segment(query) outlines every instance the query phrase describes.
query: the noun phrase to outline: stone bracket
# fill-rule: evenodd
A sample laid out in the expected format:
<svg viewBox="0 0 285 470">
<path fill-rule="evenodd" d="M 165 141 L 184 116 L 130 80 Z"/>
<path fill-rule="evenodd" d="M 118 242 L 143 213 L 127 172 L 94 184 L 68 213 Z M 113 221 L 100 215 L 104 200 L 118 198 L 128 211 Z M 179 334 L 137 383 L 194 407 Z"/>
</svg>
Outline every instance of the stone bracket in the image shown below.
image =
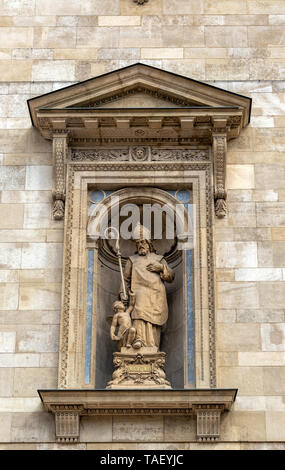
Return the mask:
<svg viewBox="0 0 285 470">
<path fill-rule="evenodd" d="M 226 197 L 227 197 L 225 184 L 226 178 L 226 163 L 227 141 L 227 136 L 226 129 L 221 128 L 217 128 L 212 134 L 213 166 L 214 164 L 214 191 L 215 209 L 215 213 L 218 218 L 224 218 L 227 212 Z"/>
<path fill-rule="evenodd" d="M 197 441 L 215 441 L 220 439 L 220 418 L 221 414 L 224 410 L 223 405 L 215 405 L 209 404 L 205 405 L 201 404 L 199 405 L 195 405 L 194 412 L 197 417 Z"/>
<path fill-rule="evenodd" d="M 159 389 L 151 390 L 144 389 L 134 390 L 126 388 L 119 390 L 38 390 L 39 395 L 46 410 L 55 415 L 56 442 L 74 443 L 80 441 L 80 416 L 98 416 L 102 415 L 117 416 L 142 416 L 146 415 L 157 416 L 187 416 L 197 418 L 197 441 L 215 441 L 220 439 L 220 416 L 225 411 L 229 411 L 236 397 L 237 389 L 194 389 L 172 390 Z"/>
<path fill-rule="evenodd" d="M 59 220 L 63 219 L 64 215 L 65 195 L 65 168 L 68 146 L 67 142 L 68 136 L 68 132 L 59 129 L 53 133 L 53 156 L 54 178 L 54 186 L 53 195 L 54 201 L 53 212 L 53 216 L 55 220 Z"/>
</svg>

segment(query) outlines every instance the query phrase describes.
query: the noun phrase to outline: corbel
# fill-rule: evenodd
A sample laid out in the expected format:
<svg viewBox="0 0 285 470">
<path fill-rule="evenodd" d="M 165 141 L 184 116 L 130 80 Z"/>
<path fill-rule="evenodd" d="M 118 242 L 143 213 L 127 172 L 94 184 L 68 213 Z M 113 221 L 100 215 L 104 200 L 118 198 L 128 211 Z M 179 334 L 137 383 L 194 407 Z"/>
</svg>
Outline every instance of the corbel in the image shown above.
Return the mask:
<svg viewBox="0 0 285 470">
<path fill-rule="evenodd" d="M 224 218 L 227 212 L 226 197 L 227 197 L 225 185 L 226 177 L 226 163 L 227 141 L 227 134 L 226 119 L 214 119 L 214 126 L 212 132 L 212 148 L 213 154 L 214 176 L 214 191 L 215 209 L 215 213 L 218 218 Z"/>
<path fill-rule="evenodd" d="M 53 215 L 54 219 L 59 220 L 63 219 L 64 215 L 65 195 L 65 164 L 68 147 L 68 131 L 58 129 L 53 132 L 52 136 L 53 140 L 53 157 L 54 177 L 54 181 L 53 200 L 54 198 Z"/>
<path fill-rule="evenodd" d="M 134 0 L 132 1 L 138 5 L 142 5 L 148 2 L 148 0 Z"/>
<path fill-rule="evenodd" d="M 80 415 L 83 407 L 73 406 L 67 406 L 61 405 L 54 407 L 55 423 L 55 427 L 56 441 L 59 443 L 73 443 L 79 441 L 80 429 Z"/>
<path fill-rule="evenodd" d="M 216 404 L 198 404 L 193 406 L 193 410 L 195 415 L 197 419 L 196 423 L 197 427 L 197 441 L 216 441 L 220 439 L 220 418 L 221 414 L 224 410 L 224 405 Z"/>
</svg>

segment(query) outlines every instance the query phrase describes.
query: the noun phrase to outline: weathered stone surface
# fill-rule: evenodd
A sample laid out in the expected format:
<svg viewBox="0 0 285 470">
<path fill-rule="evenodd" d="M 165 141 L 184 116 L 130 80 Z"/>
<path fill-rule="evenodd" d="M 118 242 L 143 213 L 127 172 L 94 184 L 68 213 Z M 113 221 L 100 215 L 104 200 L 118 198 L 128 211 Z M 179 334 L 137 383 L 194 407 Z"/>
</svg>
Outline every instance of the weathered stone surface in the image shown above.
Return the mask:
<svg viewBox="0 0 285 470">
<path fill-rule="evenodd" d="M 275 323 L 273 324 L 262 324 L 261 327 L 262 351 L 285 351 L 285 327 L 283 324 Z M 283 363 L 285 366 L 284 360 Z"/>
<path fill-rule="evenodd" d="M 144 416 L 146 417 L 141 417 L 139 421 L 135 418 L 129 417 L 113 417 L 113 441 L 161 441 L 163 438 L 163 417 L 154 417 Z"/>
<path fill-rule="evenodd" d="M 16 368 L 15 370 L 14 381 L 13 396 L 18 397 L 29 397 L 38 396 L 37 391 L 38 389 L 51 388 L 57 388 L 57 370 L 54 368 L 43 368 L 39 367 L 37 368 Z"/>
<path fill-rule="evenodd" d="M 276 281 L 277 282 L 266 282 L 268 283 L 262 282 L 258 283 L 259 296 L 260 306 L 267 308 L 284 308 L 285 294 L 284 283 Z"/>
<path fill-rule="evenodd" d="M 217 268 L 249 267 L 253 268 L 257 266 L 257 244 L 254 242 L 217 242 L 216 247 L 216 262 Z"/>
<path fill-rule="evenodd" d="M 81 442 L 112 442 L 112 417 L 99 417 L 82 417 L 80 423 L 80 438 Z"/>
<path fill-rule="evenodd" d="M 50 442 L 54 441 L 54 420 L 51 414 L 42 412 L 40 413 L 14 413 L 12 417 L 11 426 L 11 442 Z"/>
<path fill-rule="evenodd" d="M 5 332 L 6 331 L 0 331 L 0 353 L 10 353 L 15 351 L 16 333 L 14 332 L 9 331 Z"/>
<path fill-rule="evenodd" d="M 239 396 L 247 395 L 251 396 L 256 395 L 263 395 L 263 377 L 262 368 L 258 367 L 254 367 L 250 363 L 251 367 L 247 367 L 243 363 L 243 367 L 236 367 L 232 366 L 228 367 L 221 367 L 219 371 L 218 378 L 218 387 L 225 388 L 229 388 L 234 387 L 238 388 L 239 392 Z"/>
<path fill-rule="evenodd" d="M 217 349 L 220 351 L 235 351 L 239 352 L 244 351 L 261 351 L 260 326 L 255 324 L 244 324 L 224 323 L 220 323 L 217 329 Z"/>
<path fill-rule="evenodd" d="M 268 396 L 277 395 L 284 395 L 285 391 L 285 381 L 284 383 L 285 375 L 285 366 L 280 367 L 277 366 L 273 367 L 263 367 L 264 381 L 264 395 L 270 395 Z"/>
</svg>

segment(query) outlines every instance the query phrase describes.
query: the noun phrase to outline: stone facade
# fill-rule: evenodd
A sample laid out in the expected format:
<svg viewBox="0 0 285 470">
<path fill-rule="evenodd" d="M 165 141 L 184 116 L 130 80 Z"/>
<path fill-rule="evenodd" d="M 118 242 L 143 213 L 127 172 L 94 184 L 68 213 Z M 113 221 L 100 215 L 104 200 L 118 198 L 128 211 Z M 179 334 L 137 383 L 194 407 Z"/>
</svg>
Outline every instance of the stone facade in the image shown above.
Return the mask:
<svg viewBox="0 0 285 470">
<path fill-rule="evenodd" d="M 285 411 L 283 402 L 285 371 L 285 308 L 285 162 L 284 158 L 285 94 L 284 36 L 285 4 L 282 0 L 150 0 L 141 6 L 130 0 L 57 0 L 2 0 L 0 24 L 0 138 L 1 142 L 0 271 L 0 449 L 54 449 L 65 448 L 92 449 L 285 449 Z M 55 442 L 53 417 L 43 409 L 37 389 L 57 389 L 63 238 L 63 220 L 53 220 L 52 146 L 31 124 L 27 103 L 27 99 L 136 63 L 144 63 L 250 97 L 253 101 L 250 125 L 227 145 L 227 217 L 214 220 L 216 319 L 216 358 L 217 388 L 238 388 L 238 394 L 231 411 L 221 416 L 221 443 L 196 443 L 193 421 L 187 417 L 145 416 L 138 420 L 131 417 L 82 417 L 80 440 L 78 444 L 59 444 Z"/>
</svg>

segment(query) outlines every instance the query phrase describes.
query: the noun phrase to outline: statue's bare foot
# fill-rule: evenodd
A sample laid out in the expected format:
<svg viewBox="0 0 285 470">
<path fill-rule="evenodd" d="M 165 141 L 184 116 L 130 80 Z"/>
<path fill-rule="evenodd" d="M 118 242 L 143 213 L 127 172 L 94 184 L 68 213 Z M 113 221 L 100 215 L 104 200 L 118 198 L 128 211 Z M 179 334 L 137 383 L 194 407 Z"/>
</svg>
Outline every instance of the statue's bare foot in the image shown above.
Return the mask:
<svg viewBox="0 0 285 470">
<path fill-rule="evenodd" d="M 127 343 L 126 346 L 127 348 L 131 348 L 131 344 L 129 343 Z"/>
<path fill-rule="evenodd" d="M 132 344 L 134 345 L 132 345 L 134 349 L 140 349 L 143 345 L 142 341 L 138 340 L 137 340 Z"/>
</svg>

